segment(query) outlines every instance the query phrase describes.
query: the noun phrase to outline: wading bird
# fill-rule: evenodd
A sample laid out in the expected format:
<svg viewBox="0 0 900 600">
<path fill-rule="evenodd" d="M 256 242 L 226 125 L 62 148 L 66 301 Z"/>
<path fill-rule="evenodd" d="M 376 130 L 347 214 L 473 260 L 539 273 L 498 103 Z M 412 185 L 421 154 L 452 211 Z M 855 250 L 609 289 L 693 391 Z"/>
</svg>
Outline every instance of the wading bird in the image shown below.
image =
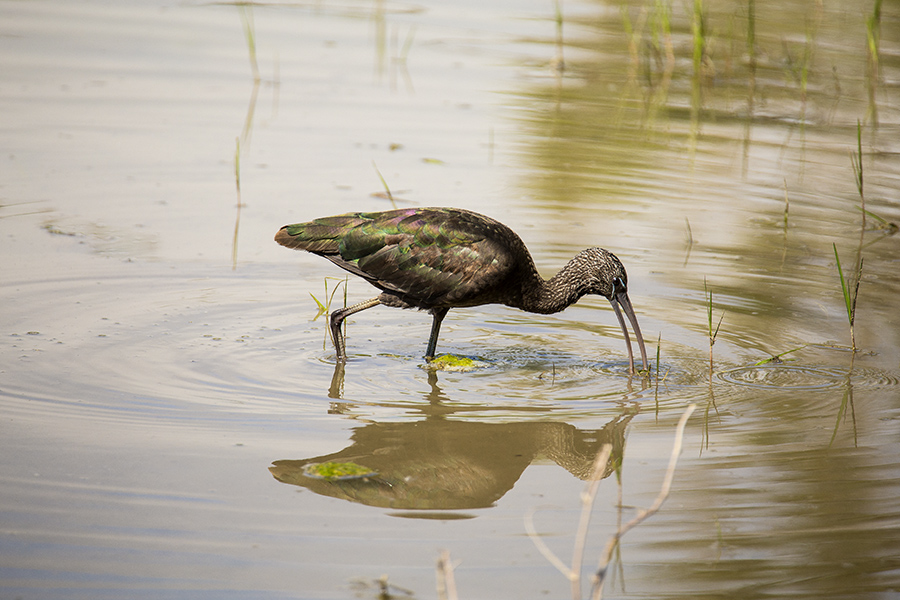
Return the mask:
<svg viewBox="0 0 900 600">
<path fill-rule="evenodd" d="M 381 212 L 344 214 L 281 227 L 274 240 L 287 248 L 304 250 L 324 257 L 383 291 L 374 298 L 331 313 L 330 328 L 338 362 L 346 361 L 345 340 L 340 327 L 346 317 L 377 305 L 428 310 L 434 317 L 425 359 L 430 362 L 434 357 L 441 324 L 449 309 L 498 303 L 530 312 L 545 314 L 560 312 L 586 294 L 601 295 L 610 301 L 625 337 L 631 374 L 635 372 L 630 338 L 620 307 L 628 317 L 637 340 L 645 372 L 648 366 L 643 338 L 627 292 L 627 273 L 618 258 L 603 248 L 589 248 L 578 254 L 549 281 L 540 276 L 524 243 L 513 230 L 492 218 L 466 210 L 450 208 L 408 208 Z"/>
</svg>

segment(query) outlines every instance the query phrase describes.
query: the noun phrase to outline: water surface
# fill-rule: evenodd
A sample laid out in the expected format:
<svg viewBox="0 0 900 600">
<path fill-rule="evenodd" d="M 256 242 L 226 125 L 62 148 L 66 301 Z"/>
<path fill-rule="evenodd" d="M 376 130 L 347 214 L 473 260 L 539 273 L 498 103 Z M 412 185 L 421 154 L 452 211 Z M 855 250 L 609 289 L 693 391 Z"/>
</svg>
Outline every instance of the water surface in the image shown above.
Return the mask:
<svg viewBox="0 0 900 600">
<path fill-rule="evenodd" d="M 704 2 L 701 22 L 684 3 L 564 3 L 543 2 L 439 3 L 342 2 L 234 4 L 0 2 L 0 146 L 1 345 L 0 350 L 0 596 L 28 598 L 376 598 L 384 575 L 394 597 L 435 597 L 435 558 L 450 550 L 461 599 L 566 597 L 570 586 L 525 535 L 524 516 L 531 513 L 548 546 L 569 560 L 589 463 L 601 445 L 611 443 L 618 471 L 602 482 L 585 555 L 588 575 L 618 519 L 653 501 L 667 465 L 675 425 L 687 404 L 696 403 L 671 495 L 661 511 L 623 538 L 607 597 L 698 598 L 889 598 L 900 594 L 900 316 L 900 238 L 887 223 L 900 223 L 900 38 L 900 12 L 889 2 L 873 22 L 874 3 Z M 532 315 L 497 306 L 450 311 L 438 348 L 482 362 L 472 372 L 434 372 L 422 367 L 430 316 L 380 307 L 359 315 L 348 326 L 348 365 L 337 369 L 316 304 L 343 274 L 325 260 L 279 248 L 271 239 L 280 225 L 346 211 L 390 209 L 379 173 L 399 206 L 455 205 L 495 216 L 518 230 L 547 277 L 584 247 L 602 245 L 620 256 L 653 363 L 651 379 L 629 379 L 624 345 L 607 301 L 587 298 L 558 315 Z M 355 462 L 377 471 L 377 477 L 330 482 L 306 476 L 305 465 L 329 460 Z M 862 261 L 853 351 L 833 247 L 849 278 L 858 256 Z M 853 165 L 860 125 L 866 222 Z M 349 280 L 348 303 L 371 297 L 367 283 Z M 718 331 L 710 365 L 708 293 Z M 240 155 L 240 208 L 235 183 L 235 152 Z"/>
</svg>

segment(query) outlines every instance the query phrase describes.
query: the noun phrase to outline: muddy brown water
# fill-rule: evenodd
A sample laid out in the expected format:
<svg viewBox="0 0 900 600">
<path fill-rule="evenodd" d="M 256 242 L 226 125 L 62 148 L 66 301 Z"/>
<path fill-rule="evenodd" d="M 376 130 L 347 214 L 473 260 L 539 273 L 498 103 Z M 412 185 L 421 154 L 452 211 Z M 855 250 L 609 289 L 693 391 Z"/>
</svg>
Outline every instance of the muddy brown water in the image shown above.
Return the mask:
<svg viewBox="0 0 900 600">
<path fill-rule="evenodd" d="M 601 483 L 583 566 L 588 576 L 617 521 L 653 501 L 665 471 L 676 424 L 686 405 L 696 403 L 670 497 L 660 512 L 626 535 L 613 563 L 606 597 L 689 598 L 888 598 L 900 596 L 900 240 L 884 223 L 900 223 L 900 13 L 895 2 L 883 3 L 878 28 L 867 30 L 875 3 L 703 2 L 704 51 L 695 70 L 690 2 L 561 3 L 562 29 L 553 2 L 350 2 L 256 4 L 0 2 L 0 299 L 0 596 L 11 598 L 376 598 L 384 575 L 395 597 L 436 598 L 434 561 L 449 550 L 461 599 L 570 597 L 568 583 L 526 537 L 523 517 L 531 512 L 546 544 L 568 562 L 590 461 L 603 443 L 612 443 L 620 469 Z M 583 247 L 602 245 L 619 255 L 629 272 L 630 294 L 655 364 L 651 381 L 630 380 L 619 328 L 605 299 L 585 299 L 559 315 L 530 315 L 499 306 L 450 311 L 438 349 L 480 361 L 471 372 L 431 372 L 421 367 L 430 317 L 378 307 L 353 318 L 348 331 L 349 363 L 339 371 L 313 300 L 343 274 L 324 260 L 279 248 L 271 239 L 280 225 L 335 213 L 389 208 L 379 171 L 400 206 L 451 205 L 491 214 L 519 231 L 547 276 Z M 832 243 L 848 277 L 858 254 L 863 258 L 853 353 Z M 377 471 L 374 478 L 328 481 L 309 476 L 306 464 L 352 461 Z M 857 122 L 862 126 L 865 232 L 851 157 L 857 146 Z M 706 290 L 712 291 L 713 319 L 722 318 L 710 371 Z M 373 290 L 351 278 L 347 301 L 365 300 Z M 251 30 L 260 77 L 254 85 L 245 27 Z M 240 140 L 241 210 L 234 185 L 236 140 Z M 877 67 L 866 41 L 876 31 Z"/>
</svg>

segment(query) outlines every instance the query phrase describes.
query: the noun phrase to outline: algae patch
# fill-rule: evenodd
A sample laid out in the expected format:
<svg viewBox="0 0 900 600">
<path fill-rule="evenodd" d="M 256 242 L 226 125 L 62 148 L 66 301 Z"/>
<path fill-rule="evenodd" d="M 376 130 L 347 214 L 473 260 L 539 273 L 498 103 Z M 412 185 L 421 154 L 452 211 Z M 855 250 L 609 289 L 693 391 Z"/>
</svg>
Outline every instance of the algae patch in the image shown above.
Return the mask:
<svg viewBox="0 0 900 600">
<path fill-rule="evenodd" d="M 466 372 L 486 366 L 486 362 L 466 357 L 458 356 L 450 354 L 445 354 L 435 358 L 422 367 L 429 369 L 456 372 Z"/>
<path fill-rule="evenodd" d="M 367 467 L 351 462 L 325 462 L 323 463 L 313 463 L 305 465 L 303 470 L 305 475 L 316 479 L 335 480 L 341 480 L 356 479 L 376 476 L 378 473 Z"/>
</svg>

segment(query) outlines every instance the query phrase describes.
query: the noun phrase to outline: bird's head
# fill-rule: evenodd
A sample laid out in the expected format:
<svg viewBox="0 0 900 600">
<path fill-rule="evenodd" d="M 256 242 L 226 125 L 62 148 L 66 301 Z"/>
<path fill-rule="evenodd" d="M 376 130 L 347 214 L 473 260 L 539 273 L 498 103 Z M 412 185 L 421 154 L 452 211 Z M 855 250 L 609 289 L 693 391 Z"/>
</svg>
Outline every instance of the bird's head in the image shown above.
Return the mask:
<svg viewBox="0 0 900 600">
<path fill-rule="evenodd" d="M 627 292 L 627 274 L 620 260 L 613 254 L 602 248 L 590 248 L 580 253 L 573 261 L 579 263 L 582 270 L 586 277 L 585 283 L 587 287 L 586 293 L 600 295 L 608 299 L 614 310 L 624 335 L 628 348 L 630 369 L 634 373 L 634 364 L 630 338 L 622 314 L 623 310 L 631 325 L 638 344 L 642 359 L 643 370 L 648 370 L 648 362 L 643 338 Z"/>
<path fill-rule="evenodd" d="M 602 248 L 589 248 L 578 254 L 572 262 L 577 264 L 579 269 L 583 274 L 583 283 L 586 287 L 583 293 L 588 294 L 600 295 L 612 301 L 620 293 L 627 293 L 627 274 L 620 260 L 613 254 Z"/>
</svg>

